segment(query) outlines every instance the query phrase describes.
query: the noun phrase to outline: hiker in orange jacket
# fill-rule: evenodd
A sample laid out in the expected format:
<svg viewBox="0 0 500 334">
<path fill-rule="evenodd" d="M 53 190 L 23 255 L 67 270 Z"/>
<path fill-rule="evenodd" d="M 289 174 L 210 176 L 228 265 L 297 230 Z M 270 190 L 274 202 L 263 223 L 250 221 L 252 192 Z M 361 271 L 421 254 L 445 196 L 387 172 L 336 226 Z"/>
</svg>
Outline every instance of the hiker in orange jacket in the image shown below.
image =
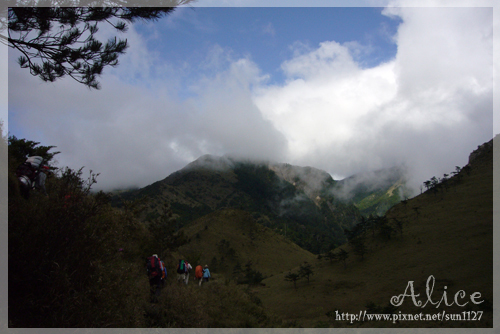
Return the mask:
<svg viewBox="0 0 500 334">
<path fill-rule="evenodd" d="M 195 279 L 198 280 L 199 280 L 199 285 L 201 286 L 203 274 L 203 267 L 201 265 L 197 265 L 195 269 Z"/>
</svg>

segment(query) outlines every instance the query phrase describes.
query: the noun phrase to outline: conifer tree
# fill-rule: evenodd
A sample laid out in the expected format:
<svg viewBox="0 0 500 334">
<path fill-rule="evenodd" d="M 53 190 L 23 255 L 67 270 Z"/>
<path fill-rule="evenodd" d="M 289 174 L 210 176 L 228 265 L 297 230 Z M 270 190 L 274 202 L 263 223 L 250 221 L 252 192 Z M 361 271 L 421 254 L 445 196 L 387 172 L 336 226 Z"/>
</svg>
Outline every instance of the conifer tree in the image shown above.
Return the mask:
<svg viewBox="0 0 500 334">
<path fill-rule="evenodd" d="M 52 82 L 61 77 L 68 76 L 90 88 L 101 89 L 97 78 L 106 66 L 117 66 L 119 56 L 125 52 L 129 45 L 126 39 L 111 38 L 105 44 L 96 38 L 99 24 L 108 24 L 119 32 L 126 32 L 129 24 L 139 20 L 154 21 L 172 12 L 174 7 L 191 2 L 193 0 L 158 0 L 164 7 L 124 7 L 128 1 L 117 0 L 105 3 L 106 7 L 96 6 L 96 2 L 74 0 L 64 6 L 58 1 L 54 0 L 45 2 L 37 7 L 22 7 L 13 2 L 8 9 L 8 36 L 0 35 L 1 41 L 22 54 L 18 59 L 18 64 L 23 68 L 29 68 L 31 75 L 40 77 L 43 81 Z"/>
<path fill-rule="evenodd" d="M 19 139 L 14 136 L 9 136 L 8 141 L 8 145 L 9 155 L 16 160 L 16 163 L 23 163 L 28 157 L 33 156 L 41 156 L 46 164 L 50 162 L 54 157 L 56 155 L 60 153 L 59 151 L 55 152 L 48 152 L 57 146 L 46 146 L 40 145 L 40 142 L 33 141 L 24 139 Z"/>
</svg>

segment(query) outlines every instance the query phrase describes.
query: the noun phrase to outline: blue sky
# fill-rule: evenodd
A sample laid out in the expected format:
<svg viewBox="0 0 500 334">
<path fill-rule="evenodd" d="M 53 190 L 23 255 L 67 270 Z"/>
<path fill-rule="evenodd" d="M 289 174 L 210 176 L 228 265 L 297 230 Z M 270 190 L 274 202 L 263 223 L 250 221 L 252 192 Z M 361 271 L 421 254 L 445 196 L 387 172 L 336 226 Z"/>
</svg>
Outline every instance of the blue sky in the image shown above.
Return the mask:
<svg viewBox="0 0 500 334">
<path fill-rule="evenodd" d="M 357 60 L 364 66 L 370 67 L 389 60 L 395 56 L 396 46 L 392 39 L 400 20 L 381 15 L 382 8 L 375 8 L 293 7 L 289 8 L 275 7 L 247 7 L 241 8 L 219 7 L 209 8 L 205 7 L 189 8 L 180 8 L 172 15 L 158 23 L 138 25 L 136 30 L 148 40 L 148 49 L 161 53 L 163 58 L 175 64 L 202 62 L 214 45 L 231 49 L 235 58 L 248 56 L 257 63 L 262 71 L 270 75 L 271 82 L 279 82 L 284 79 L 280 67 L 282 63 L 292 57 L 294 45 L 311 49 L 317 47 L 321 42 L 334 40 L 341 44 L 355 41 L 370 50 L 359 55 Z M 147 39 L 153 33 L 155 37 Z"/>
<path fill-rule="evenodd" d="M 432 1 L 428 7 L 407 7 L 396 2 L 391 7 L 298 7 L 294 8 L 278 7 L 209 7 L 179 8 L 172 14 L 156 22 L 134 24 L 122 37 L 128 39 L 130 47 L 117 68 L 107 68 L 100 79 L 101 91 L 91 91 L 68 78 L 45 84 L 16 65 L 17 53 L 9 51 L 9 134 L 57 146 L 59 166 L 90 169 L 100 173 L 97 188 L 108 189 L 132 186 L 145 186 L 163 178 L 204 154 L 229 155 L 315 167 L 325 170 L 337 179 L 357 173 L 404 164 L 409 168 L 412 183 L 415 187 L 433 176 L 440 176 L 466 164 L 470 152 L 493 136 L 493 75 L 498 69 L 493 60 L 493 8 L 436 6 L 440 1 Z M 104 38 L 115 35 L 113 31 L 103 26 L 100 31 Z"/>
</svg>

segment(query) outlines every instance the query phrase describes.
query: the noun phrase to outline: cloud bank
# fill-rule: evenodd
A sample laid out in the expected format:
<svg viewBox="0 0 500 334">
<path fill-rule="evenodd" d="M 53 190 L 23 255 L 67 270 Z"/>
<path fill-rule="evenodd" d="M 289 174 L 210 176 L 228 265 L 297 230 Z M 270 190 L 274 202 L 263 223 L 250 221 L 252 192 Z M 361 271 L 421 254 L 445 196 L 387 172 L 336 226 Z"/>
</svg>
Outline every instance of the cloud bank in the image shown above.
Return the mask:
<svg viewBox="0 0 500 334">
<path fill-rule="evenodd" d="M 468 154 L 479 145 L 492 138 L 493 106 L 493 11 L 487 8 L 386 8 L 382 14 L 403 19 L 393 42 L 398 46 L 396 57 L 388 62 L 367 69 L 356 61 L 356 52 L 370 52 L 355 43 L 340 44 L 335 41 L 325 41 L 312 50 L 293 45 L 295 55 L 281 65 L 287 80 L 281 84 L 267 84 L 269 78 L 249 56 L 235 56 L 229 46 L 214 45 L 203 62 L 176 67 L 162 60 L 161 55 L 149 52 L 145 41 L 132 26 L 127 36 L 131 46 L 118 68 L 105 71 L 101 81 L 103 90 L 91 92 L 71 80 L 62 80 L 51 84 L 43 83 L 15 65 L 15 53 L 9 52 L 9 117 L 22 131 L 21 136 L 57 147 L 63 153 L 57 156 L 60 166 L 83 167 L 101 173 L 96 189 L 108 189 L 147 185 L 163 178 L 204 154 L 229 155 L 282 162 L 324 169 L 337 179 L 361 172 L 405 164 L 415 186 L 435 175 L 439 176 L 467 163 Z"/>
<path fill-rule="evenodd" d="M 283 65 L 283 69 L 288 76 L 286 85 L 279 87 L 265 87 L 257 94 L 256 102 L 263 113 L 287 138 L 290 162 L 301 165 L 310 164 L 341 176 L 403 164 L 408 167 L 414 186 L 435 175 L 439 176 L 467 163 L 468 154 L 478 145 L 492 138 L 493 109 L 492 10 L 476 8 L 388 8 L 382 13 L 401 18 L 402 22 L 394 39 L 399 51 L 393 61 L 368 69 L 362 68 L 354 61 L 348 45 L 341 45 L 333 41 L 323 43 L 315 50 L 298 56 Z"/>
</svg>

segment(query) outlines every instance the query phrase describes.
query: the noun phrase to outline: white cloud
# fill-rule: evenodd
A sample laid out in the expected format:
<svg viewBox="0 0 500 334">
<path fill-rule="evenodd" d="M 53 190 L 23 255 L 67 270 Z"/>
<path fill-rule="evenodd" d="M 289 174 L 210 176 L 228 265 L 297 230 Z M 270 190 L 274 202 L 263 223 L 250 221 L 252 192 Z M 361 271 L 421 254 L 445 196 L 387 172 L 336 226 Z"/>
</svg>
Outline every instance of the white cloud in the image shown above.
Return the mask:
<svg viewBox="0 0 500 334">
<path fill-rule="evenodd" d="M 255 64 L 246 59 L 231 59 L 230 53 L 216 47 L 214 52 L 208 55 L 204 64 L 212 64 L 212 69 L 204 76 L 197 76 L 196 83 L 192 85 L 191 98 L 181 99 L 176 95 L 181 89 L 174 87 L 178 76 L 182 76 L 184 69 L 175 72 L 169 64 L 158 63 L 156 56 L 149 54 L 132 27 L 128 34 L 130 49 L 120 59 L 122 65 L 104 74 L 101 79 L 102 87 L 101 91 L 91 91 L 67 77 L 54 83 L 45 83 L 17 66 L 10 66 L 11 86 L 12 116 L 23 128 L 29 139 L 39 141 L 46 145 L 56 145 L 58 150 L 62 152 L 58 157 L 60 165 L 75 168 L 85 167 L 101 174 L 95 189 L 109 189 L 114 187 L 145 186 L 163 178 L 204 154 L 229 154 L 258 159 L 268 159 L 280 156 L 283 151 L 284 139 L 268 121 L 264 120 L 251 99 L 250 88 L 264 79 Z"/>
<path fill-rule="evenodd" d="M 270 21 L 269 23 L 264 26 L 263 25 L 262 32 L 263 34 L 267 34 L 273 37 L 276 35 L 276 32 L 274 27 L 272 23 Z"/>
<path fill-rule="evenodd" d="M 334 42 L 326 42 L 321 44 L 319 48 L 307 54 L 301 55 L 285 63 L 283 67 L 290 79 L 284 87 L 271 87 L 260 90 L 256 96 L 256 102 L 265 117 L 271 120 L 280 131 L 285 134 L 289 142 L 289 158 L 293 161 L 304 163 L 315 155 L 315 151 L 328 149 L 333 145 L 339 147 L 353 139 L 360 118 L 374 108 L 383 104 L 392 99 L 395 93 L 395 82 L 392 64 L 385 64 L 373 69 L 363 70 L 354 62 L 347 47 Z"/>
<path fill-rule="evenodd" d="M 301 78 L 306 80 L 311 79 L 320 79 L 326 77 L 348 75 L 357 67 L 351 56 L 348 48 L 335 42 L 323 42 L 318 49 L 308 53 L 296 56 L 291 60 L 284 63 L 281 67 L 289 78 Z"/>
<path fill-rule="evenodd" d="M 68 78 L 52 84 L 44 83 L 17 66 L 9 66 L 9 97 L 12 119 L 23 127 L 29 139 L 40 141 L 45 145 L 56 145 L 63 153 L 58 156 L 59 164 L 78 168 L 82 166 L 101 173 L 97 186 L 101 188 L 136 185 L 144 186 L 163 178 L 204 154 L 228 154 L 318 167 L 340 177 L 405 162 L 419 182 L 466 164 L 468 155 L 478 144 L 491 139 L 492 105 L 492 57 L 491 10 L 478 8 L 399 8 L 385 10 L 386 14 L 399 15 L 403 20 L 395 40 L 398 46 L 397 58 L 373 68 L 365 68 L 356 61 L 356 52 L 364 52 L 355 41 L 343 44 L 327 40 L 315 48 L 297 43 L 292 46 L 295 56 L 283 64 L 282 68 L 288 79 L 283 85 L 266 85 L 267 76 L 249 58 L 235 57 L 229 47 L 214 45 L 203 62 L 176 67 L 148 51 L 146 44 L 132 27 L 127 34 L 131 47 L 120 59 L 120 67 L 104 72 L 101 91 L 90 91 Z M 182 89 L 187 73 L 189 77 L 188 93 Z"/>
<path fill-rule="evenodd" d="M 353 45 L 324 42 L 315 50 L 302 50 L 282 66 L 289 79 L 285 85 L 262 88 L 254 97 L 262 113 L 288 138 L 289 162 L 322 168 L 334 174 L 348 176 L 353 173 L 387 167 L 400 163 L 406 163 L 415 177 L 413 186 L 430 177 L 454 170 L 455 165 L 465 166 L 469 153 L 478 145 L 492 138 L 492 69 L 492 11 L 488 8 L 391 8 L 384 11 L 385 15 L 396 15 L 403 20 L 395 38 L 398 48 L 396 59 L 371 69 L 363 69 L 353 59 Z"/>
</svg>

